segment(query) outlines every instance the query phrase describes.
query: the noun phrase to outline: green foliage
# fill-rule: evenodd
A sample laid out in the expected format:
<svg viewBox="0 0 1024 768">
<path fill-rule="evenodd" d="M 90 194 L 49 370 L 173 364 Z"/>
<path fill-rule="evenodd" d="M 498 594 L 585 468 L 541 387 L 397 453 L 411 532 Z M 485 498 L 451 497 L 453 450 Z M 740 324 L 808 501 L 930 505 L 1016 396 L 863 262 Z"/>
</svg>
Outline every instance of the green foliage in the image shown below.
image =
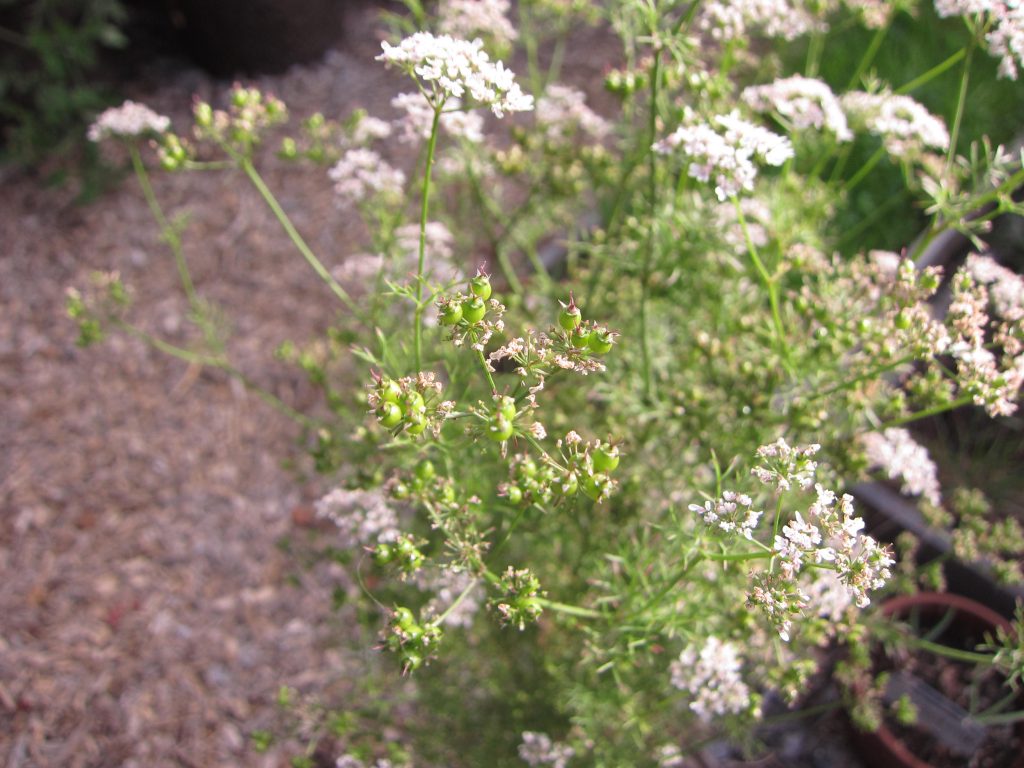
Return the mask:
<svg viewBox="0 0 1024 768">
<path fill-rule="evenodd" d="M 76 164 L 88 172 L 96 161 L 95 148 L 84 142 L 84 130 L 88 120 L 110 102 L 110 93 L 94 79 L 102 51 L 124 47 L 127 41 L 121 30 L 126 20 L 126 12 L 120 0 L 1 0 L 0 17 L 12 25 L 0 29 L 0 89 L 0 127 L 3 131 L 0 161 L 37 164 L 47 157 L 55 157 L 63 169 Z"/>
</svg>

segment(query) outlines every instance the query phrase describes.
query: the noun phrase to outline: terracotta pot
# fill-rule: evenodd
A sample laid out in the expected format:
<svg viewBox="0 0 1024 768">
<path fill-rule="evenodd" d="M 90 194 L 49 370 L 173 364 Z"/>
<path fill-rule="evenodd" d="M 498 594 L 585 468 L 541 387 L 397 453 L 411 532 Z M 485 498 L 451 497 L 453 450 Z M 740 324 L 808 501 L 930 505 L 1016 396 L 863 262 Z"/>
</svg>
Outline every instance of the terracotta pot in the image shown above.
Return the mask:
<svg viewBox="0 0 1024 768">
<path fill-rule="evenodd" d="M 924 617 L 940 619 L 950 610 L 955 610 L 957 615 L 953 623 L 975 632 L 992 632 L 997 628 L 1012 629 L 1010 623 L 1002 616 L 983 605 L 962 596 L 946 593 L 920 593 L 912 595 L 894 597 L 882 605 L 882 615 L 895 618 L 905 616 L 915 609 Z M 856 739 L 867 764 L 874 768 L 934 768 L 931 764 L 914 755 L 889 727 L 883 722 L 879 729 L 873 733 L 857 732 Z M 1015 761 L 1005 768 L 1024 768 L 1024 755 L 1018 755 Z M 1022 725 L 1017 726 L 1018 733 L 1022 733 Z"/>
</svg>

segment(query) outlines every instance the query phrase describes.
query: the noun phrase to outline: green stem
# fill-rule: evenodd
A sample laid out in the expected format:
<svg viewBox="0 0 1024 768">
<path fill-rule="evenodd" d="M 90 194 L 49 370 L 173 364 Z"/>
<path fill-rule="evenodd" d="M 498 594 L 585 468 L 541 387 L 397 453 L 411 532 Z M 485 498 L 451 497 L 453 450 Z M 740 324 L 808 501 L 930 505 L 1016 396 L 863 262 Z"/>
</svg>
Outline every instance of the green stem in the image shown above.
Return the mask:
<svg viewBox="0 0 1024 768">
<path fill-rule="evenodd" d="M 807 58 L 805 66 L 805 76 L 809 78 L 815 78 L 818 73 L 820 65 L 820 61 L 824 46 L 824 34 L 820 32 L 814 32 L 811 36 L 808 47 Z"/>
<path fill-rule="evenodd" d="M 890 24 L 886 24 L 876 30 L 869 44 L 856 69 L 850 79 L 845 90 L 849 91 L 855 88 L 864 73 L 875 57 L 889 30 Z"/>
<path fill-rule="evenodd" d="M 808 402 L 812 402 L 840 391 L 851 388 L 864 381 L 870 380 L 875 378 L 879 375 L 895 369 L 903 365 L 913 362 L 917 358 L 914 356 L 909 356 L 870 370 L 855 377 L 844 381 L 827 389 L 815 393 L 808 398 Z"/>
<path fill-rule="evenodd" d="M 776 553 L 774 549 L 774 543 L 779 535 L 782 519 L 782 498 L 781 494 L 777 500 L 773 521 L 772 549 L 769 552 L 770 560 L 769 569 L 774 572 L 775 562 L 775 557 Z"/>
<path fill-rule="evenodd" d="M 927 651 L 942 657 L 974 664 L 991 664 L 994 658 L 990 655 L 954 648 L 919 638 L 907 637 L 902 639 L 909 645 L 918 649 Z"/>
<path fill-rule="evenodd" d="M 543 598 L 537 598 L 537 603 L 543 608 L 568 615 L 583 618 L 600 619 L 605 617 L 604 613 L 595 610 L 548 600 Z"/>
<path fill-rule="evenodd" d="M 751 560 L 772 558 L 775 554 L 774 550 L 760 550 L 751 552 L 729 553 L 712 554 L 710 553 L 702 553 L 703 558 L 710 561 L 721 562 L 743 562 Z"/>
<path fill-rule="evenodd" d="M 629 615 L 625 621 L 629 621 L 647 612 L 663 598 L 684 579 L 689 572 L 698 564 L 705 559 L 704 553 L 697 553 L 692 559 L 685 560 L 681 568 L 676 571 L 663 587 L 662 587 L 650 598 L 645 603 L 642 607 Z"/>
<path fill-rule="evenodd" d="M 420 372 L 422 363 L 422 316 L 424 307 L 423 294 L 427 219 L 428 215 L 430 184 L 436 146 L 440 117 L 443 106 L 443 102 L 435 107 L 428 146 L 423 183 L 420 222 L 420 231 L 416 285 L 416 304 L 414 322 L 414 342 L 415 370 Z"/>
<path fill-rule="evenodd" d="M 951 170 L 956 153 L 966 102 L 973 54 L 977 44 L 977 35 L 974 35 L 967 47 L 961 79 L 957 105 L 950 137 L 950 141 L 946 161 L 946 169 L 947 173 Z"/>
<path fill-rule="evenodd" d="M 161 352 L 191 364 L 218 369 L 237 380 L 248 390 L 252 392 L 277 411 L 308 429 L 316 429 L 321 426 L 318 422 L 299 412 L 256 383 L 226 360 L 202 355 L 169 343 L 123 321 L 117 320 L 115 325 L 129 334 Z"/>
<path fill-rule="evenodd" d="M 835 184 L 841 178 L 853 149 L 853 141 L 846 142 L 838 157 L 836 162 L 831 171 L 827 182 L 830 186 Z"/>
<path fill-rule="evenodd" d="M 257 171 L 250 158 L 241 155 L 238 160 L 240 166 L 276 217 L 284 230 L 295 246 L 320 278 L 326 283 L 331 290 L 361 322 L 367 323 L 356 303 L 319 260 L 297 230 L 273 194 Z"/>
<path fill-rule="evenodd" d="M 970 395 L 964 395 L 957 399 L 922 411 L 892 420 L 872 429 L 872 431 L 880 431 L 890 428 L 899 426 L 936 415 L 972 403 L 974 398 Z"/>
<path fill-rule="evenodd" d="M 652 392 L 650 340 L 648 330 L 648 313 L 649 309 L 651 268 L 657 241 L 655 230 L 657 220 L 658 190 L 656 153 L 652 150 L 657 137 L 658 91 L 660 75 L 659 68 L 661 56 L 660 46 L 655 46 L 650 80 L 649 133 L 647 145 L 648 160 L 650 217 L 648 224 L 648 241 L 643 263 L 641 277 L 640 326 L 642 361 L 642 373 L 645 397 L 649 402 Z"/>
<path fill-rule="evenodd" d="M 788 372 L 792 375 L 793 367 L 790 350 L 786 340 L 786 335 L 781 316 L 777 280 L 769 274 L 763 262 L 751 237 L 739 198 L 734 195 L 733 200 L 738 219 L 741 226 L 748 251 L 756 270 L 767 290 L 778 351 Z"/>
<path fill-rule="evenodd" d="M 892 209 L 900 203 L 906 195 L 905 191 L 901 190 L 888 198 L 885 202 L 875 208 L 870 215 L 866 217 L 857 224 L 841 234 L 836 241 L 836 247 L 840 248 L 874 225 Z"/>
<path fill-rule="evenodd" d="M 476 352 L 478 359 L 484 372 L 492 392 L 496 394 L 497 392 L 497 388 L 491 372 L 489 368 L 486 360 L 484 357 L 483 352 L 478 349 Z"/>
<path fill-rule="evenodd" d="M 939 64 L 895 90 L 894 94 L 901 95 L 905 95 L 926 84 L 957 64 L 961 60 L 966 56 L 966 47 L 955 53 Z"/>
<path fill-rule="evenodd" d="M 978 715 L 971 718 L 974 722 L 988 727 L 1011 724 L 1024 720 L 1024 711 L 1019 710 L 1006 713 L 987 715 Z M 1016 697 L 1018 693 L 1015 692 L 1010 695 Z"/>
<path fill-rule="evenodd" d="M 171 250 L 175 260 L 181 284 L 191 307 L 197 313 L 202 309 L 183 254 L 180 238 L 176 230 L 166 217 L 156 197 L 137 146 L 132 142 L 129 147 L 133 168 L 151 212 L 160 227 L 163 238 L 167 243 Z"/>
<path fill-rule="evenodd" d="M 886 151 L 885 146 L 883 145 L 878 147 L 872 155 L 858 171 L 858 172 L 845 183 L 842 188 L 842 193 L 849 193 L 860 184 L 877 165 L 885 155 Z"/>
<path fill-rule="evenodd" d="M 445 619 L 456 609 L 476 586 L 480 581 L 474 578 L 445 611 L 433 621 L 434 624 L 439 625 L 443 624 Z"/>
</svg>

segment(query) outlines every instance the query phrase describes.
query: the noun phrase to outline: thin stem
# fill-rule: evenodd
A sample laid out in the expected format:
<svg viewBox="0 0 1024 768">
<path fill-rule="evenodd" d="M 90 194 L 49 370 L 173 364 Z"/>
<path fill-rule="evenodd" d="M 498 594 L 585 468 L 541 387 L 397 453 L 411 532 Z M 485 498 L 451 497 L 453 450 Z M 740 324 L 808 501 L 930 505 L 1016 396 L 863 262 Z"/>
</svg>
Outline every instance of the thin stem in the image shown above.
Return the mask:
<svg viewBox="0 0 1024 768">
<path fill-rule="evenodd" d="M 886 150 L 884 145 L 877 147 L 876 150 L 860 169 L 843 185 L 842 190 L 845 193 L 849 193 L 861 183 L 882 159 L 885 156 Z"/>
<path fill-rule="evenodd" d="M 779 534 L 782 518 L 782 496 L 780 495 L 777 501 L 773 519 L 773 534 L 772 538 L 773 546 Z M 773 548 L 770 552 L 771 558 L 769 568 L 774 572 L 775 560 L 775 552 Z"/>
<path fill-rule="evenodd" d="M 172 344 L 150 334 L 127 322 L 115 320 L 117 327 L 161 352 L 191 364 L 219 369 L 238 381 L 248 390 L 252 392 L 277 411 L 308 429 L 316 429 L 320 426 L 318 422 L 299 412 L 259 385 L 226 360 L 199 354 Z"/>
<path fill-rule="evenodd" d="M 568 615 L 584 618 L 600 619 L 605 617 L 604 613 L 594 610 L 572 605 L 552 601 L 542 598 L 537 598 L 537 603 L 543 608 Z"/>
<path fill-rule="evenodd" d="M 892 420 L 872 429 L 872 431 L 881 431 L 892 427 L 896 427 L 948 411 L 971 403 L 974 398 L 970 395 L 964 395 L 957 399 L 922 411 Z"/>
<path fill-rule="evenodd" d="M 704 553 L 698 553 L 691 559 L 685 560 L 682 567 L 674 573 L 664 586 L 657 591 L 652 597 L 648 599 L 642 607 L 628 616 L 626 620 L 630 620 L 641 615 L 646 612 L 657 603 L 683 580 L 690 570 L 706 558 Z"/>
<path fill-rule="evenodd" d="M 817 76 L 819 70 L 821 57 L 824 47 L 824 41 L 825 37 L 822 32 L 814 32 L 811 36 L 808 47 L 807 58 L 805 65 L 805 76 L 809 78 L 813 78 Z"/>
<path fill-rule="evenodd" d="M 156 197 L 137 146 L 131 142 L 129 149 L 133 168 L 151 212 L 160 227 L 163 238 L 167 243 L 171 250 L 175 260 L 181 284 L 189 302 L 194 311 L 198 312 L 201 306 L 182 251 L 180 238 L 176 230 L 166 217 L 160 204 Z"/>
<path fill-rule="evenodd" d="M 739 222 L 744 235 L 748 252 L 758 274 L 767 288 L 777 346 L 788 373 L 793 374 L 791 355 L 786 339 L 785 329 L 782 321 L 778 293 L 778 287 L 776 279 L 769 274 L 763 262 L 751 237 L 739 199 L 734 195 L 733 200 Z"/>
<path fill-rule="evenodd" d="M 273 194 L 257 171 L 250 158 L 243 156 L 238 158 L 239 165 L 263 198 L 295 246 L 320 278 L 326 283 L 331 290 L 360 321 L 368 324 L 357 304 L 325 267 L 312 251 L 295 227 Z"/>
<path fill-rule="evenodd" d="M 888 198 L 885 202 L 875 208 L 870 215 L 866 217 L 857 224 L 841 234 L 836 241 L 836 248 L 842 247 L 878 222 L 884 216 L 894 207 L 899 204 L 904 197 L 906 193 L 901 190 Z"/>
<path fill-rule="evenodd" d="M 971 718 L 976 723 L 986 726 L 997 726 L 1015 723 L 1024 719 L 1024 711 L 1019 710 L 1011 712 L 998 714 L 984 715 L 978 715 Z M 1009 695 L 1016 697 L 1018 693 L 1014 692 Z"/>
<path fill-rule="evenodd" d="M 658 104 L 658 91 L 660 75 L 659 68 L 661 56 L 661 46 L 655 46 L 650 80 L 649 135 L 647 145 L 648 160 L 650 217 L 648 228 L 648 241 L 643 263 L 641 277 L 640 325 L 642 362 L 642 372 L 645 397 L 649 400 L 652 392 L 650 340 L 648 330 L 648 319 L 651 267 L 657 243 L 655 228 L 657 220 L 658 191 L 656 154 L 652 148 L 656 140 Z"/>
<path fill-rule="evenodd" d="M 950 136 L 950 141 L 946 161 L 946 169 L 947 173 L 951 170 L 953 162 L 956 156 L 956 151 L 964 113 L 965 109 L 972 61 L 977 42 L 977 34 L 975 34 L 968 45 L 965 57 L 956 110 Z"/>
<path fill-rule="evenodd" d="M 992 664 L 994 658 L 990 655 L 959 649 L 911 636 L 903 638 L 904 642 L 913 647 L 930 652 L 942 657 L 974 664 Z"/>
<path fill-rule="evenodd" d="M 477 579 L 473 579 L 445 611 L 432 622 L 436 625 L 442 625 L 445 620 L 463 601 L 476 586 L 480 581 Z"/>
<path fill-rule="evenodd" d="M 875 57 L 889 30 L 890 24 L 886 24 L 876 30 L 869 44 L 856 69 L 850 79 L 845 90 L 849 91 L 855 88 L 864 73 Z"/>
<path fill-rule="evenodd" d="M 957 64 L 961 60 L 966 56 L 966 46 L 955 53 L 939 64 L 895 90 L 894 94 L 901 95 L 905 95 L 926 84 Z"/>
<path fill-rule="evenodd" d="M 477 356 L 491 389 L 492 393 L 497 393 L 497 388 L 492 375 L 482 351 L 478 349 L 476 351 Z"/>
<path fill-rule="evenodd" d="M 775 553 L 772 549 L 749 552 L 712 554 L 710 553 L 703 553 L 703 558 L 710 561 L 721 562 L 741 562 L 759 559 L 770 559 Z"/>
<path fill-rule="evenodd" d="M 873 379 L 879 375 L 914 361 L 916 356 L 909 356 L 870 370 L 855 377 L 844 381 L 827 389 L 816 392 L 806 399 L 809 403 L 835 393 L 842 390 L 848 389 L 864 381 Z"/>
<path fill-rule="evenodd" d="M 423 183 L 420 222 L 420 230 L 416 284 L 416 305 L 414 323 L 414 341 L 415 371 L 421 370 L 422 360 L 422 316 L 424 307 L 423 294 L 426 241 L 426 233 L 431 175 L 433 165 L 441 113 L 443 106 L 443 102 L 435 107 L 428 146 Z"/>
</svg>

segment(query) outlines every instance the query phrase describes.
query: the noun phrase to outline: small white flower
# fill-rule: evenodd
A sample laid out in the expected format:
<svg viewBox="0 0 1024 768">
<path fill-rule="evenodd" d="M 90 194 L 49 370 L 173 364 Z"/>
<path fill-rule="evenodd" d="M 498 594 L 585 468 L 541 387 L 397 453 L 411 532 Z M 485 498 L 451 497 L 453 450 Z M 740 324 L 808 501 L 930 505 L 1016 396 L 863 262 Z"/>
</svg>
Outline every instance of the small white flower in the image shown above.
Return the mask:
<svg viewBox="0 0 1024 768">
<path fill-rule="evenodd" d="M 831 131 L 839 141 L 850 141 L 853 137 L 839 102 L 827 84 L 820 80 L 795 75 L 766 85 L 747 87 L 740 96 L 753 110 L 763 113 L 776 112 L 798 130 L 814 129 Z"/>
<path fill-rule="evenodd" d="M 376 194 L 391 195 L 401 194 L 406 179 L 403 173 L 387 164 L 378 153 L 368 149 L 359 148 L 347 151 L 329 171 L 327 176 L 335 183 L 334 190 L 339 198 L 347 202 L 360 202 Z"/>
<path fill-rule="evenodd" d="M 468 98 L 481 105 L 489 107 L 497 117 L 502 117 L 505 112 L 533 110 L 533 97 L 523 93 L 514 76 L 501 62 L 492 62 L 483 48 L 483 42 L 478 39 L 469 42 L 444 35 L 436 36 L 428 32 L 418 32 L 401 41 L 396 47 L 382 41 L 383 53 L 376 58 L 389 66 L 398 67 L 424 84 L 434 105 L 442 103 L 448 98 Z"/>
<path fill-rule="evenodd" d="M 861 438 L 870 466 L 882 469 L 890 479 L 898 479 L 902 481 L 901 492 L 908 495 L 921 496 L 933 505 L 941 504 L 941 496 L 937 468 L 925 448 L 914 441 L 908 430 L 900 428 L 890 428 L 881 433 L 870 433 Z"/>
<path fill-rule="evenodd" d="M 108 109 L 101 113 L 89 128 L 87 134 L 89 141 L 98 142 L 110 136 L 133 137 L 151 133 L 162 134 L 170 128 L 170 119 L 155 112 L 147 106 L 128 100 L 119 107 Z"/>
<path fill-rule="evenodd" d="M 908 96 L 888 93 L 870 93 L 854 91 L 842 95 L 841 104 L 849 116 L 863 124 L 868 131 L 881 137 L 886 150 L 895 157 L 904 157 L 918 154 L 926 148 L 941 150 L 947 148 L 950 138 L 945 125 L 942 120 L 932 115 L 920 104 Z"/>
</svg>

